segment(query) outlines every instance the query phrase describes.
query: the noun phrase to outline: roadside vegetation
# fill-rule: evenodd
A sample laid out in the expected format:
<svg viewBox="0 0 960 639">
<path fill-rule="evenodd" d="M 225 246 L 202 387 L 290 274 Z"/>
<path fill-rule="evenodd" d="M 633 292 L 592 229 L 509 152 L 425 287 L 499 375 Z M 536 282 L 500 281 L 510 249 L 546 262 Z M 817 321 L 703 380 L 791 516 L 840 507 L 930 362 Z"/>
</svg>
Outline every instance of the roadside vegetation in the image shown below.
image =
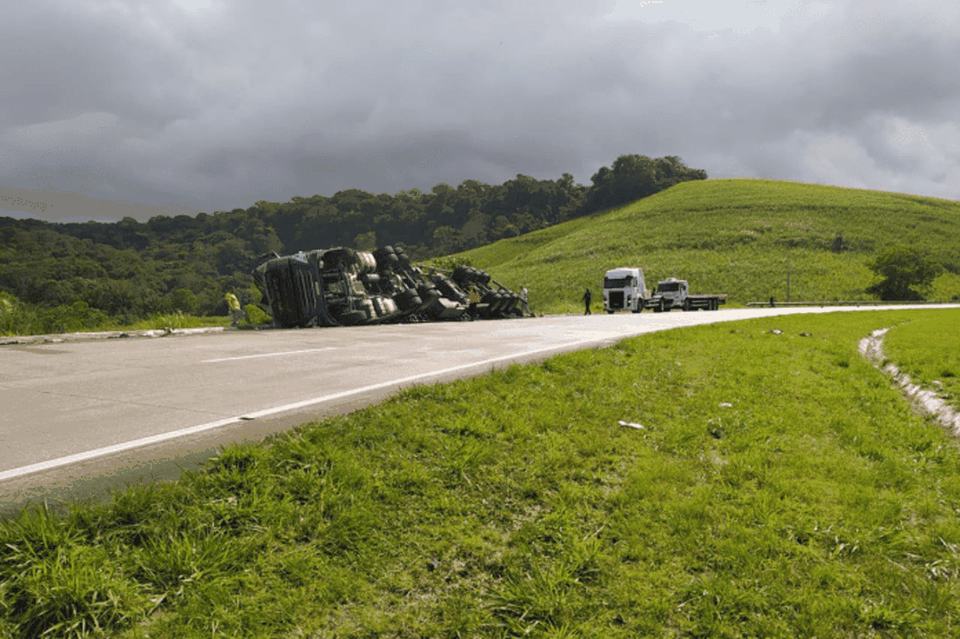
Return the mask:
<svg viewBox="0 0 960 639">
<path fill-rule="evenodd" d="M 873 270 L 878 256 L 902 245 L 937 268 L 937 276 L 910 299 L 960 300 L 960 259 L 955 249 L 960 233 L 960 202 L 901 194 L 769 180 L 728 179 L 686 182 L 604 214 L 568 222 L 459 254 L 452 258 L 483 268 L 510 288 L 528 287 L 533 311 L 545 313 L 582 312 L 579 301 L 585 288 L 592 288 L 598 310 L 603 300 L 599 294 L 603 271 L 620 266 L 644 267 L 648 287 L 670 276 L 689 279 L 692 293 L 728 293 L 731 306 L 774 299 L 778 302 L 876 301 L 880 294 L 867 290 L 884 280 Z"/>
<path fill-rule="evenodd" d="M 220 315 L 200 316 L 188 314 L 180 311 L 154 313 L 142 319 L 134 319 L 127 317 L 110 317 L 106 313 L 90 307 L 83 301 L 47 308 L 25 304 L 5 292 L 0 291 L 0 336 L 39 335 L 117 331 L 178 329 L 209 327 L 222 327 L 230 325 L 230 318 Z M 245 320 L 240 323 L 239 327 L 252 327 L 271 323 L 270 317 L 256 304 L 248 304 L 245 308 Z"/>
<path fill-rule="evenodd" d="M 61 334 L 66 333 L 110 331 L 189 328 L 230 325 L 229 319 L 222 316 L 199 317 L 178 311 L 169 313 L 155 313 L 143 319 L 133 320 L 109 317 L 106 313 L 90 307 L 82 301 L 50 308 L 36 307 L 24 304 L 0 291 L 0 336 Z"/>
<path fill-rule="evenodd" d="M 704 171 L 687 168 L 676 158 L 622 157 L 593 176 L 593 187 L 576 186 L 568 174 L 556 182 L 520 176 L 497 187 L 467 180 L 456 188 L 438 184 L 430 193 L 369 194 L 353 189 L 329 197 L 295 198 L 286 204 L 260 202 L 246 210 L 170 218 L 161 215 L 143 224 L 129 218 L 114 224 L 91 223 L 62 225 L 0 217 L 0 293 L 28 312 L 17 322 L 0 303 L 0 335 L 101 329 L 172 314 L 203 317 L 228 315 L 223 293 L 234 292 L 245 307 L 260 301 L 250 275 L 260 255 L 346 245 L 368 250 L 377 245 L 403 245 L 416 261 L 432 257 L 438 265 L 473 263 L 513 290 L 527 286 L 535 313 L 577 312 L 584 288 L 592 288 L 598 309 L 602 301 L 598 289 L 604 270 L 620 266 L 644 267 L 649 285 L 670 275 L 690 280 L 692 293 L 728 293 L 731 306 L 759 302 L 901 299 L 960 300 L 960 262 L 955 248 L 960 240 L 960 202 L 900 194 L 767 180 L 706 180 Z"/>
<path fill-rule="evenodd" d="M 290 637 L 514 637 L 955 636 L 960 633 L 960 451 L 954 439 L 911 407 L 886 376 L 858 355 L 858 341 L 875 329 L 893 326 L 890 353 L 908 371 L 919 346 L 957 333 L 957 311 L 929 310 L 800 315 L 680 329 L 628 339 L 610 348 L 577 352 L 459 382 L 411 387 L 385 403 L 302 428 L 261 445 L 232 446 L 180 481 L 118 491 L 108 503 L 78 505 L 61 514 L 35 508 L 0 524 L 0 633 L 21 637 L 82 635 L 97 630 L 119 637 L 285 636 Z M 938 376 L 957 365 L 945 347 L 917 357 Z"/>
</svg>

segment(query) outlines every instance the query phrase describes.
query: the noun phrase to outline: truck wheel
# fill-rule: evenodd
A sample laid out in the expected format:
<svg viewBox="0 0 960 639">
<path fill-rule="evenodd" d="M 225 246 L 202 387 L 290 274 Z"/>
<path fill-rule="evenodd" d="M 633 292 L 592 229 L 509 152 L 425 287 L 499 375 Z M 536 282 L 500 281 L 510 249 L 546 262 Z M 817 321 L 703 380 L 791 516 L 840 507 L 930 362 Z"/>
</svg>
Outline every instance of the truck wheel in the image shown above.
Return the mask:
<svg viewBox="0 0 960 639">
<path fill-rule="evenodd" d="M 424 304 L 422 300 L 414 289 L 407 289 L 393 297 L 395 304 L 403 311 L 409 311 L 417 308 Z"/>
<path fill-rule="evenodd" d="M 686 300 L 684 300 L 682 308 L 684 312 L 686 312 L 690 311 L 690 302 L 687 298 Z"/>
<path fill-rule="evenodd" d="M 430 301 L 440 297 L 440 293 L 433 284 L 419 284 L 416 289 L 419 297 L 425 301 Z"/>
<path fill-rule="evenodd" d="M 342 313 L 336 318 L 342 325 L 347 326 L 355 325 L 367 319 L 366 313 L 362 311 L 350 311 L 348 312 Z"/>
<path fill-rule="evenodd" d="M 465 266 L 461 264 L 461 265 L 455 268 L 450 276 L 456 284 L 464 284 L 471 281 L 473 273 L 471 271 L 469 266 Z"/>
</svg>

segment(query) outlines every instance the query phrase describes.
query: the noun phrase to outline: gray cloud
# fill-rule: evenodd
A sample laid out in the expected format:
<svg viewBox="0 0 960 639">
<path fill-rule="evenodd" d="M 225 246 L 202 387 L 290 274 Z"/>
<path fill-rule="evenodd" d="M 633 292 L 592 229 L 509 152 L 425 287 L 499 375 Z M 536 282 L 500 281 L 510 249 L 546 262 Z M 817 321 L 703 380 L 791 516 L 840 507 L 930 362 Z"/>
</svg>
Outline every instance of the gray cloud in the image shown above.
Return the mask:
<svg viewBox="0 0 960 639">
<path fill-rule="evenodd" d="M 520 173 L 551 179 L 570 171 L 580 183 L 621 154 L 676 155 L 714 177 L 749 176 L 807 181 L 960 198 L 959 80 L 950 61 L 960 59 L 960 10 L 949 5 L 860 2 L 660 2 L 476 2 L 459 6 L 441 1 L 320 3 L 291 0 L 271 3 L 191 0 L 116 3 L 98 0 L 42 0 L 16 4 L 0 27 L 0 84 L 15 87 L 14 98 L 0 102 L 0 210 L 50 219 L 145 217 L 167 211 L 222 210 L 351 188 L 390 193 L 472 178 L 497 184 Z M 45 211 L 16 203 L 46 202 Z"/>
</svg>

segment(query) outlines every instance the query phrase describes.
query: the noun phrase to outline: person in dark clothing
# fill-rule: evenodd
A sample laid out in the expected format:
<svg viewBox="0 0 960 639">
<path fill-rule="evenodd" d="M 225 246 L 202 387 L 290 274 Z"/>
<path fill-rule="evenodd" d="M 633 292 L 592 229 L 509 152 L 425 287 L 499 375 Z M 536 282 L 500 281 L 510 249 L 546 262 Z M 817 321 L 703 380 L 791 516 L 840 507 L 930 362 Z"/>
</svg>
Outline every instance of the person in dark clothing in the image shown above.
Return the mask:
<svg viewBox="0 0 960 639">
<path fill-rule="evenodd" d="M 589 288 L 587 288 L 582 298 L 585 304 L 585 315 L 590 315 L 591 313 L 590 307 L 591 301 L 591 293 Z"/>
</svg>

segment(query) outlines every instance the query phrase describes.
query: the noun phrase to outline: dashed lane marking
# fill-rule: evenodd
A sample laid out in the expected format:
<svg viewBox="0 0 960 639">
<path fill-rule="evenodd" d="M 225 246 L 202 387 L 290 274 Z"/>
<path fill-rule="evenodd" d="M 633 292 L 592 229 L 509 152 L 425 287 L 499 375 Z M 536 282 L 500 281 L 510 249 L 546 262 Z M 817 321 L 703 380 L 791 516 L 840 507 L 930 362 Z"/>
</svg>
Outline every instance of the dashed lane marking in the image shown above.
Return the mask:
<svg viewBox="0 0 960 639">
<path fill-rule="evenodd" d="M 200 363 L 211 363 L 249 359 L 282 356 L 326 351 L 331 350 L 335 350 L 331 347 L 325 347 L 327 348 L 311 349 L 285 352 L 269 353 L 232 357 L 203 360 Z"/>
</svg>

